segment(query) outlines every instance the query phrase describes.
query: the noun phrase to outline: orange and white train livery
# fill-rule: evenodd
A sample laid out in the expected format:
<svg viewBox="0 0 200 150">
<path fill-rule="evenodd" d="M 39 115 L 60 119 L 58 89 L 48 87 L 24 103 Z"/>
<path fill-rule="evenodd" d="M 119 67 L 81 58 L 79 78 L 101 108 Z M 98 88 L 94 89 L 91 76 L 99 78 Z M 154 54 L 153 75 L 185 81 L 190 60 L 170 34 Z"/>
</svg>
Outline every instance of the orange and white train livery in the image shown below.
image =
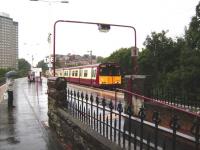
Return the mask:
<svg viewBox="0 0 200 150">
<path fill-rule="evenodd" d="M 62 68 L 56 69 L 56 76 L 61 77 L 65 77 L 68 83 L 69 82 L 79 84 L 87 85 L 95 87 L 109 88 L 113 88 L 118 87 L 121 85 L 121 78 L 120 67 L 118 64 L 114 63 L 100 63 L 102 64 L 97 64 L 81 66 L 72 67 L 66 68 Z"/>
</svg>

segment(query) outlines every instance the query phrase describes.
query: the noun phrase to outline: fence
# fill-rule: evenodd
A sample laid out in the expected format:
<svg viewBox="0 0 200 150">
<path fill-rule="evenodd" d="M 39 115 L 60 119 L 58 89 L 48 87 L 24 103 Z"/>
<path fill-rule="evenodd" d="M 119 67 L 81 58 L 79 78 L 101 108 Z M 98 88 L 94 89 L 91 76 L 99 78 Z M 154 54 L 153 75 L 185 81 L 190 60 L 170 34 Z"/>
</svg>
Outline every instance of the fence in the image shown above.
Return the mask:
<svg viewBox="0 0 200 150">
<path fill-rule="evenodd" d="M 193 95 L 188 92 L 181 93 L 178 91 L 174 89 L 164 89 L 159 88 L 161 89 L 155 89 L 150 92 L 150 97 L 159 101 L 163 101 L 165 103 L 179 107 L 187 108 L 191 110 L 189 111 L 199 111 L 200 109 L 200 99 L 198 99 L 198 97 Z"/>
<path fill-rule="evenodd" d="M 154 112 L 152 118 L 153 123 L 145 122 L 145 108 L 141 107 L 138 114 L 139 118 L 133 117 L 133 110 L 131 106 L 128 106 L 126 110 L 124 110 L 121 103 L 118 103 L 116 110 L 114 110 L 114 106 L 111 100 L 107 105 L 107 101 L 105 98 L 93 97 L 92 95 L 84 94 L 78 91 L 74 91 L 67 89 L 67 95 L 66 106 L 71 115 L 86 124 L 92 129 L 108 139 L 116 143 L 121 147 L 125 149 L 131 149 L 138 150 L 136 149 L 144 150 L 142 149 L 153 150 L 151 149 L 160 150 L 183 150 L 192 149 L 199 150 L 200 128 L 200 122 L 199 118 L 196 119 L 191 129 L 191 133 L 195 136 L 183 136 L 183 134 L 179 133 L 178 130 L 180 127 L 178 116 L 174 115 L 169 122 L 171 129 L 165 129 L 159 126 L 161 119 L 159 112 Z"/>
</svg>

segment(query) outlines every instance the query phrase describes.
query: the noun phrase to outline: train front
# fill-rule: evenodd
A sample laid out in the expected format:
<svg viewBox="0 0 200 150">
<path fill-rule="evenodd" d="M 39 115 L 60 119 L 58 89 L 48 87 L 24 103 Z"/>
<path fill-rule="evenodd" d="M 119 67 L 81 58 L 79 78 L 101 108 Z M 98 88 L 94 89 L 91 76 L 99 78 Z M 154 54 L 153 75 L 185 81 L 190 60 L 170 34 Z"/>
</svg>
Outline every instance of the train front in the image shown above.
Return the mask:
<svg viewBox="0 0 200 150">
<path fill-rule="evenodd" d="M 105 88 L 113 89 L 117 87 L 120 87 L 121 85 L 121 73 L 120 69 L 121 70 L 119 65 L 115 63 L 104 63 L 99 65 L 99 85 L 100 87 Z"/>
</svg>

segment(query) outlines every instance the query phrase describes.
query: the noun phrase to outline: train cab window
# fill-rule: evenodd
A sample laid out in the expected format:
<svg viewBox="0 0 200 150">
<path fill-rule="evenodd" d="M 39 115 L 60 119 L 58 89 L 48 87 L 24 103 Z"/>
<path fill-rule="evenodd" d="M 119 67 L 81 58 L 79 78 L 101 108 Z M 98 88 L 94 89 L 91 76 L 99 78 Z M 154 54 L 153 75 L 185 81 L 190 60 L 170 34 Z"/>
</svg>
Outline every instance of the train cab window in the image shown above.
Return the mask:
<svg viewBox="0 0 200 150">
<path fill-rule="evenodd" d="M 117 67 L 112 69 L 112 74 L 115 75 L 119 75 L 117 76 L 121 75 L 120 70 L 121 69 Z"/>
<path fill-rule="evenodd" d="M 99 73 L 100 75 L 105 76 L 109 74 L 109 72 L 108 68 L 100 68 Z"/>
<path fill-rule="evenodd" d="M 108 66 L 104 67 L 100 67 L 100 68 L 99 72 L 100 70 L 100 75 L 105 76 L 116 76 L 120 75 L 120 68 L 119 67 L 111 66 Z"/>
<path fill-rule="evenodd" d="M 88 73 L 88 71 L 86 70 L 84 70 L 84 77 L 87 77 Z"/>
</svg>

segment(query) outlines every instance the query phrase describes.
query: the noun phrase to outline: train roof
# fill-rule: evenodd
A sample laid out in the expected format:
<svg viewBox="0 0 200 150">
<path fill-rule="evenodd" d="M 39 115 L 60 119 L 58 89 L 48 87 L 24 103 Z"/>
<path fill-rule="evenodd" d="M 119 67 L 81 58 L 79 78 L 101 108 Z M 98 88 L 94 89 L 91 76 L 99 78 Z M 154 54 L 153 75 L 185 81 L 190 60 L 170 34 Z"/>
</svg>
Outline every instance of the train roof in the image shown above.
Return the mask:
<svg viewBox="0 0 200 150">
<path fill-rule="evenodd" d="M 81 68 L 87 68 L 96 67 L 102 65 L 111 64 L 115 65 L 113 64 L 117 65 L 117 63 L 113 63 L 109 62 L 110 63 L 103 63 L 93 64 L 78 66 L 70 67 L 58 68 L 58 70 L 61 69 L 75 69 L 78 68 L 76 69 Z"/>
</svg>

